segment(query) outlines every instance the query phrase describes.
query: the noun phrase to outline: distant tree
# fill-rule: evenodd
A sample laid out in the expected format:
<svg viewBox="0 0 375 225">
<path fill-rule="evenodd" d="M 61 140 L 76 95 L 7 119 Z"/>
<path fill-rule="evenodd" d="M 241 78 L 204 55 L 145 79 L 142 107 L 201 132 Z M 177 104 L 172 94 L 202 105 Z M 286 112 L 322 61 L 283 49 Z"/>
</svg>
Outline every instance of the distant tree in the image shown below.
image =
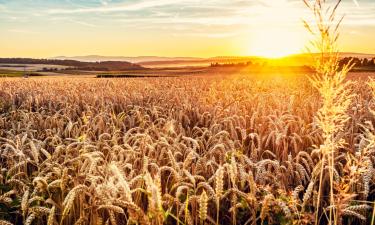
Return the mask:
<svg viewBox="0 0 375 225">
<path fill-rule="evenodd" d="M 360 59 L 356 57 L 355 58 L 351 58 L 352 60 L 352 62 L 355 66 L 356 67 L 363 65 L 362 64 Z"/>
<path fill-rule="evenodd" d="M 342 59 L 341 59 L 338 64 L 341 69 L 342 67 L 350 62 L 355 66 L 353 67 L 358 67 L 362 66 L 362 60 L 356 57 L 346 57 Z"/>
<path fill-rule="evenodd" d="M 374 58 L 370 60 L 369 59 L 368 66 L 374 67 L 372 66 L 375 66 L 375 58 Z"/>
<path fill-rule="evenodd" d="M 365 57 L 362 61 L 362 66 L 368 66 L 369 60 L 366 58 Z"/>
</svg>

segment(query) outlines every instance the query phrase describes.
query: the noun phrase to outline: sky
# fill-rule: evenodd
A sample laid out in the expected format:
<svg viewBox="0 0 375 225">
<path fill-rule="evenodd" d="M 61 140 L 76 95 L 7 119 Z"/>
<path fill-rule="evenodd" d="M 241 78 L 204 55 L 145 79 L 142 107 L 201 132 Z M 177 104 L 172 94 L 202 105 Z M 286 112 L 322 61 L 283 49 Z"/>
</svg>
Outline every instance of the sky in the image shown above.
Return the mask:
<svg viewBox="0 0 375 225">
<path fill-rule="evenodd" d="M 297 53 L 304 50 L 311 37 L 303 27 L 301 20 L 309 17 L 310 13 L 301 0 L 0 0 L 0 57 L 32 57 L 39 58 L 59 56 L 103 55 L 110 56 L 186 56 L 204 57 L 221 56 L 250 56 L 257 55 L 274 57 Z M 375 53 L 375 0 L 344 0 L 338 14 L 346 14 L 341 32 L 340 47 L 341 51 L 352 52 Z"/>
</svg>

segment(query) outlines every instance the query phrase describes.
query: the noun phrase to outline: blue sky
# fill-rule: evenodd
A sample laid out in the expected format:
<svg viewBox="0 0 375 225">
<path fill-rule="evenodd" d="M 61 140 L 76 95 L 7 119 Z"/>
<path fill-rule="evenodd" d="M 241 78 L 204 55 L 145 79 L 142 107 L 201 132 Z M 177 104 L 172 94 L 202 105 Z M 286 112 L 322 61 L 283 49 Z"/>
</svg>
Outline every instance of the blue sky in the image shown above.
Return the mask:
<svg viewBox="0 0 375 225">
<path fill-rule="evenodd" d="M 301 0 L 145 0 L 7 0 L 0 0 L 0 56 L 48 57 L 58 55 L 81 55 L 92 54 L 133 56 L 138 55 L 191 56 L 238 55 L 250 55 L 266 53 L 267 47 L 278 48 L 278 45 L 285 45 L 284 49 L 278 50 L 283 53 L 294 53 L 303 47 L 307 38 L 300 21 L 309 15 Z M 375 52 L 375 44 L 371 41 L 375 34 L 375 0 L 358 0 L 358 5 L 352 0 L 344 0 L 340 13 L 347 15 L 344 23 L 342 39 L 344 51 L 369 52 Z M 269 46 L 261 42 L 273 42 L 275 34 L 280 34 L 280 40 L 273 46 Z"/>
</svg>

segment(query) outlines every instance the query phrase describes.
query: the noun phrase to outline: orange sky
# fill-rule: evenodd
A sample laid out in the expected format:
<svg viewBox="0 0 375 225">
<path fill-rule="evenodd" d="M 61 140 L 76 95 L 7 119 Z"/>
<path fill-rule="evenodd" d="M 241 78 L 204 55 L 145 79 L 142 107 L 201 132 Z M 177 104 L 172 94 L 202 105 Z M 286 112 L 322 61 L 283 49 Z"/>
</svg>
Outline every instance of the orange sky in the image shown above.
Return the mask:
<svg viewBox="0 0 375 225">
<path fill-rule="evenodd" d="M 142 56 L 147 55 L 170 56 L 195 56 L 204 57 L 228 55 L 257 55 L 275 57 L 302 52 L 310 37 L 301 24 L 301 18 L 309 18 L 310 13 L 306 10 L 302 0 L 205 0 L 105 0 L 0 0 L 0 57 L 42 57 L 88 55 L 93 54 L 113 56 Z M 375 35 L 375 1 L 369 0 L 358 0 L 358 5 L 352 0 L 344 0 L 339 13 L 347 15 L 342 28 L 340 46 L 341 51 L 375 53 L 375 45 L 372 40 Z"/>
</svg>

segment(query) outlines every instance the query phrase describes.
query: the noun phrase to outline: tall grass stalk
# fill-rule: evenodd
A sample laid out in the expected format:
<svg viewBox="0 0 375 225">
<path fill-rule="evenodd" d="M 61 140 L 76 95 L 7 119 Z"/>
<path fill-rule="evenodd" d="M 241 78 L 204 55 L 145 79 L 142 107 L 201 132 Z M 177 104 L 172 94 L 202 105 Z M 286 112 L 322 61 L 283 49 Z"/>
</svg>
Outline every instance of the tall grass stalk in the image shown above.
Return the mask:
<svg viewBox="0 0 375 225">
<path fill-rule="evenodd" d="M 329 224 L 337 224 L 338 220 L 335 199 L 334 185 L 335 159 L 338 150 L 345 147 L 346 144 L 339 134 L 344 131 L 344 127 L 346 123 L 350 118 L 347 112 L 349 106 L 354 95 L 352 94 L 349 86 L 350 82 L 345 81 L 347 74 L 352 67 L 351 63 L 346 64 L 343 68 L 339 68 L 339 52 L 337 46 L 337 41 L 339 37 L 339 30 L 343 17 L 336 21 L 336 12 L 342 0 L 337 0 L 333 6 L 328 1 L 322 0 L 316 0 L 312 3 L 306 0 L 303 0 L 305 4 L 312 12 L 314 16 L 314 24 L 304 21 L 305 28 L 316 38 L 312 42 L 312 48 L 320 54 L 316 61 L 315 67 L 316 73 L 310 79 L 311 83 L 318 91 L 322 98 L 322 105 L 315 117 L 318 127 L 322 130 L 323 144 L 318 147 L 321 154 L 320 163 L 317 164 L 316 172 L 315 176 L 319 176 L 318 197 L 316 208 L 315 224 L 319 224 L 320 207 L 321 207 L 324 176 L 328 170 L 329 178 L 329 195 L 328 220 Z"/>
</svg>

